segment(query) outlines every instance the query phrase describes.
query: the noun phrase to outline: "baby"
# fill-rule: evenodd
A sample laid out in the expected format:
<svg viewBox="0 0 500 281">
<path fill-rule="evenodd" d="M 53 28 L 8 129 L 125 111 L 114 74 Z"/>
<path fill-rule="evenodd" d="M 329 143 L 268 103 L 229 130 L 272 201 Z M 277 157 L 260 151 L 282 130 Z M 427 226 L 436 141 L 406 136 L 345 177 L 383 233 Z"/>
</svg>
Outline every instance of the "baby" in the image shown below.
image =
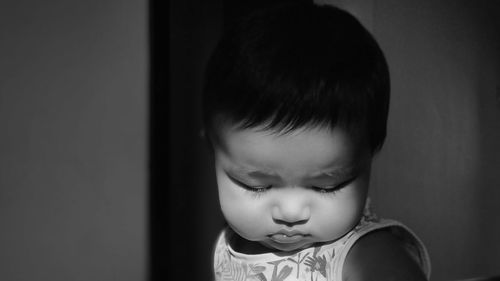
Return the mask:
<svg viewBox="0 0 500 281">
<path fill-rule="evenodd" d="M 203 107 L 205 132 L 214 154 L 220 205 L 228 225 L 221 233 L 215 246 L 214 261 L 215 280 L 257 280 L 265 281 L 298 280 L 318 281 L 327 280 L 427 280 L 431 271 L 428 255 L 421 241 L 404 225 L 396 221 L 379 218 L 370 211 L 367 197 L 372 159 L 382 147 L 386 134 L 390 86 L 388 67 L 382 51 L 371 35 L 353 16 L 338 8 L 311 4 L 287 4 L 254 13 L 233 25 L 222 37 L 207 67 Z"/>
</svg>

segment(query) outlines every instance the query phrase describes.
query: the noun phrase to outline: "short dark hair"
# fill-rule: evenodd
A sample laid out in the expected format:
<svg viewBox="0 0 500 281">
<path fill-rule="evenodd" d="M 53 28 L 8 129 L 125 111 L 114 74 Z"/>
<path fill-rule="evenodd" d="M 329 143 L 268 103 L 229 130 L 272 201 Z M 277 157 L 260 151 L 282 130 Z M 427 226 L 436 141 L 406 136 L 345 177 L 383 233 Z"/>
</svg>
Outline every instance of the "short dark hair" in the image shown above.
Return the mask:
<svg viewBox="0 0 500 281">
<path fill-rule="evenodd" d="M 328 5 L 320 6 L 312 4 L 285 4 L 252 13 L 234 24 L 223 35 L 211 57 L 206 68 L 203 101 L 203 122 L 208 135 L 216 134 L 216 122 L 224 121 L 244 129 L 266 125 L 265 129 L 285 133 L 304 126 L 325 126 L 332 128 L 339 126 L 357 138 L 361 138 L 369 144 L 372 153 L 377 152 L 382 146 L 385 138 L 390 94 L 389 70 L 383 53 L 375 40 L 356 18 L 344 10 Z"/>
</svg>

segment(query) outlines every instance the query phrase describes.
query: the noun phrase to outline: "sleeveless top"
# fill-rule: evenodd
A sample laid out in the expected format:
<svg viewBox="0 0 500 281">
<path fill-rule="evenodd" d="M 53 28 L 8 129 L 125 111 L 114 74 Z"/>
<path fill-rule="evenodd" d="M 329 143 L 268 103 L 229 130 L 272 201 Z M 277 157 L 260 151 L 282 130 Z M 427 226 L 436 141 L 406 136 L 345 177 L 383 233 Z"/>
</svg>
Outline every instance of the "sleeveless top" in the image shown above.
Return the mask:
<svg viewBox="0 0 500 281">
<path fill-rule="evenodd" d="M 401 240 L 403 245 L 411 256 L 420 266 L 429 280 L 431 270 L 430 261 L 426 248 L 421 241 L 409 228 L 397 221 L 379 218 L 370 212 L 368 202 L 359 224 L 345 235 L 335 241 L 291 252 L 273 252 L 250 255 L 237 252 L 231 248 L 229 242 L 235 233 L 230 228 L 225 228 L 218 237 L 215 247 L 214 258 L 215 281 L 294 281 L 298 280 L 305 281 L 341 281 L 343 266 L 348 253 L 354 243 L 364 235 L 377 230 L 384 229 L 390 231 Z"/>
</svg>

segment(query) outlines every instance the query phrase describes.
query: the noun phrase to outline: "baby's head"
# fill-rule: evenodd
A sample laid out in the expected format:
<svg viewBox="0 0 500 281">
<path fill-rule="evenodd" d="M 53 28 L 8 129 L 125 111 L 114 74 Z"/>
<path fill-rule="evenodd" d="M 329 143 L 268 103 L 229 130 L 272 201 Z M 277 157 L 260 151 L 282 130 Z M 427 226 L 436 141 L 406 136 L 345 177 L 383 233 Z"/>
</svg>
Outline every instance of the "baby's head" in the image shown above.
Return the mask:
<svg viewBox="0 0 500 281">
<path fill-rule="evenodd" d="M 361 217 L 368 190 L 371 160 L 374 154 L 380 150 L 385 139 L 390 87 L 388 69 L 383 53 L 369 32 L 350 14 L 331 6 L 299 5 L 292 4 L 252 14 L 234 25 L 224 34 L 207 66 L 203 108 L 205 130 L 214 152 L 219 195 L 222 211 L 229 225 L 242 238 L 234 245 L 244 251 L 258 251 L 260 246 L 285 251 L 300 249 L 316 243 L 338 239 L 356 225 Z"/>
</svg>

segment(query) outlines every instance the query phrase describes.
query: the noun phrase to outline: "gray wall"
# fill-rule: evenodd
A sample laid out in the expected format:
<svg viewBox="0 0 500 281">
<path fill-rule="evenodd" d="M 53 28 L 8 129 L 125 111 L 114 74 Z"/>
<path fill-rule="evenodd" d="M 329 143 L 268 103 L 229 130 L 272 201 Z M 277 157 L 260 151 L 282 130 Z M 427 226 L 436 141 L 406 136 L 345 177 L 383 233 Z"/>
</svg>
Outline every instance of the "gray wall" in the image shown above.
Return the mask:
<svg viewBox="0 0 500 281">
<path fill-rule="evenodd" d="M 9 0 L 0 2 L 0 251 L 0 280 L 145 280 L 146 210 L 146 146 L 147 56 L 146 1 L 132 0 L 48 1 Z"/>
</svg>

